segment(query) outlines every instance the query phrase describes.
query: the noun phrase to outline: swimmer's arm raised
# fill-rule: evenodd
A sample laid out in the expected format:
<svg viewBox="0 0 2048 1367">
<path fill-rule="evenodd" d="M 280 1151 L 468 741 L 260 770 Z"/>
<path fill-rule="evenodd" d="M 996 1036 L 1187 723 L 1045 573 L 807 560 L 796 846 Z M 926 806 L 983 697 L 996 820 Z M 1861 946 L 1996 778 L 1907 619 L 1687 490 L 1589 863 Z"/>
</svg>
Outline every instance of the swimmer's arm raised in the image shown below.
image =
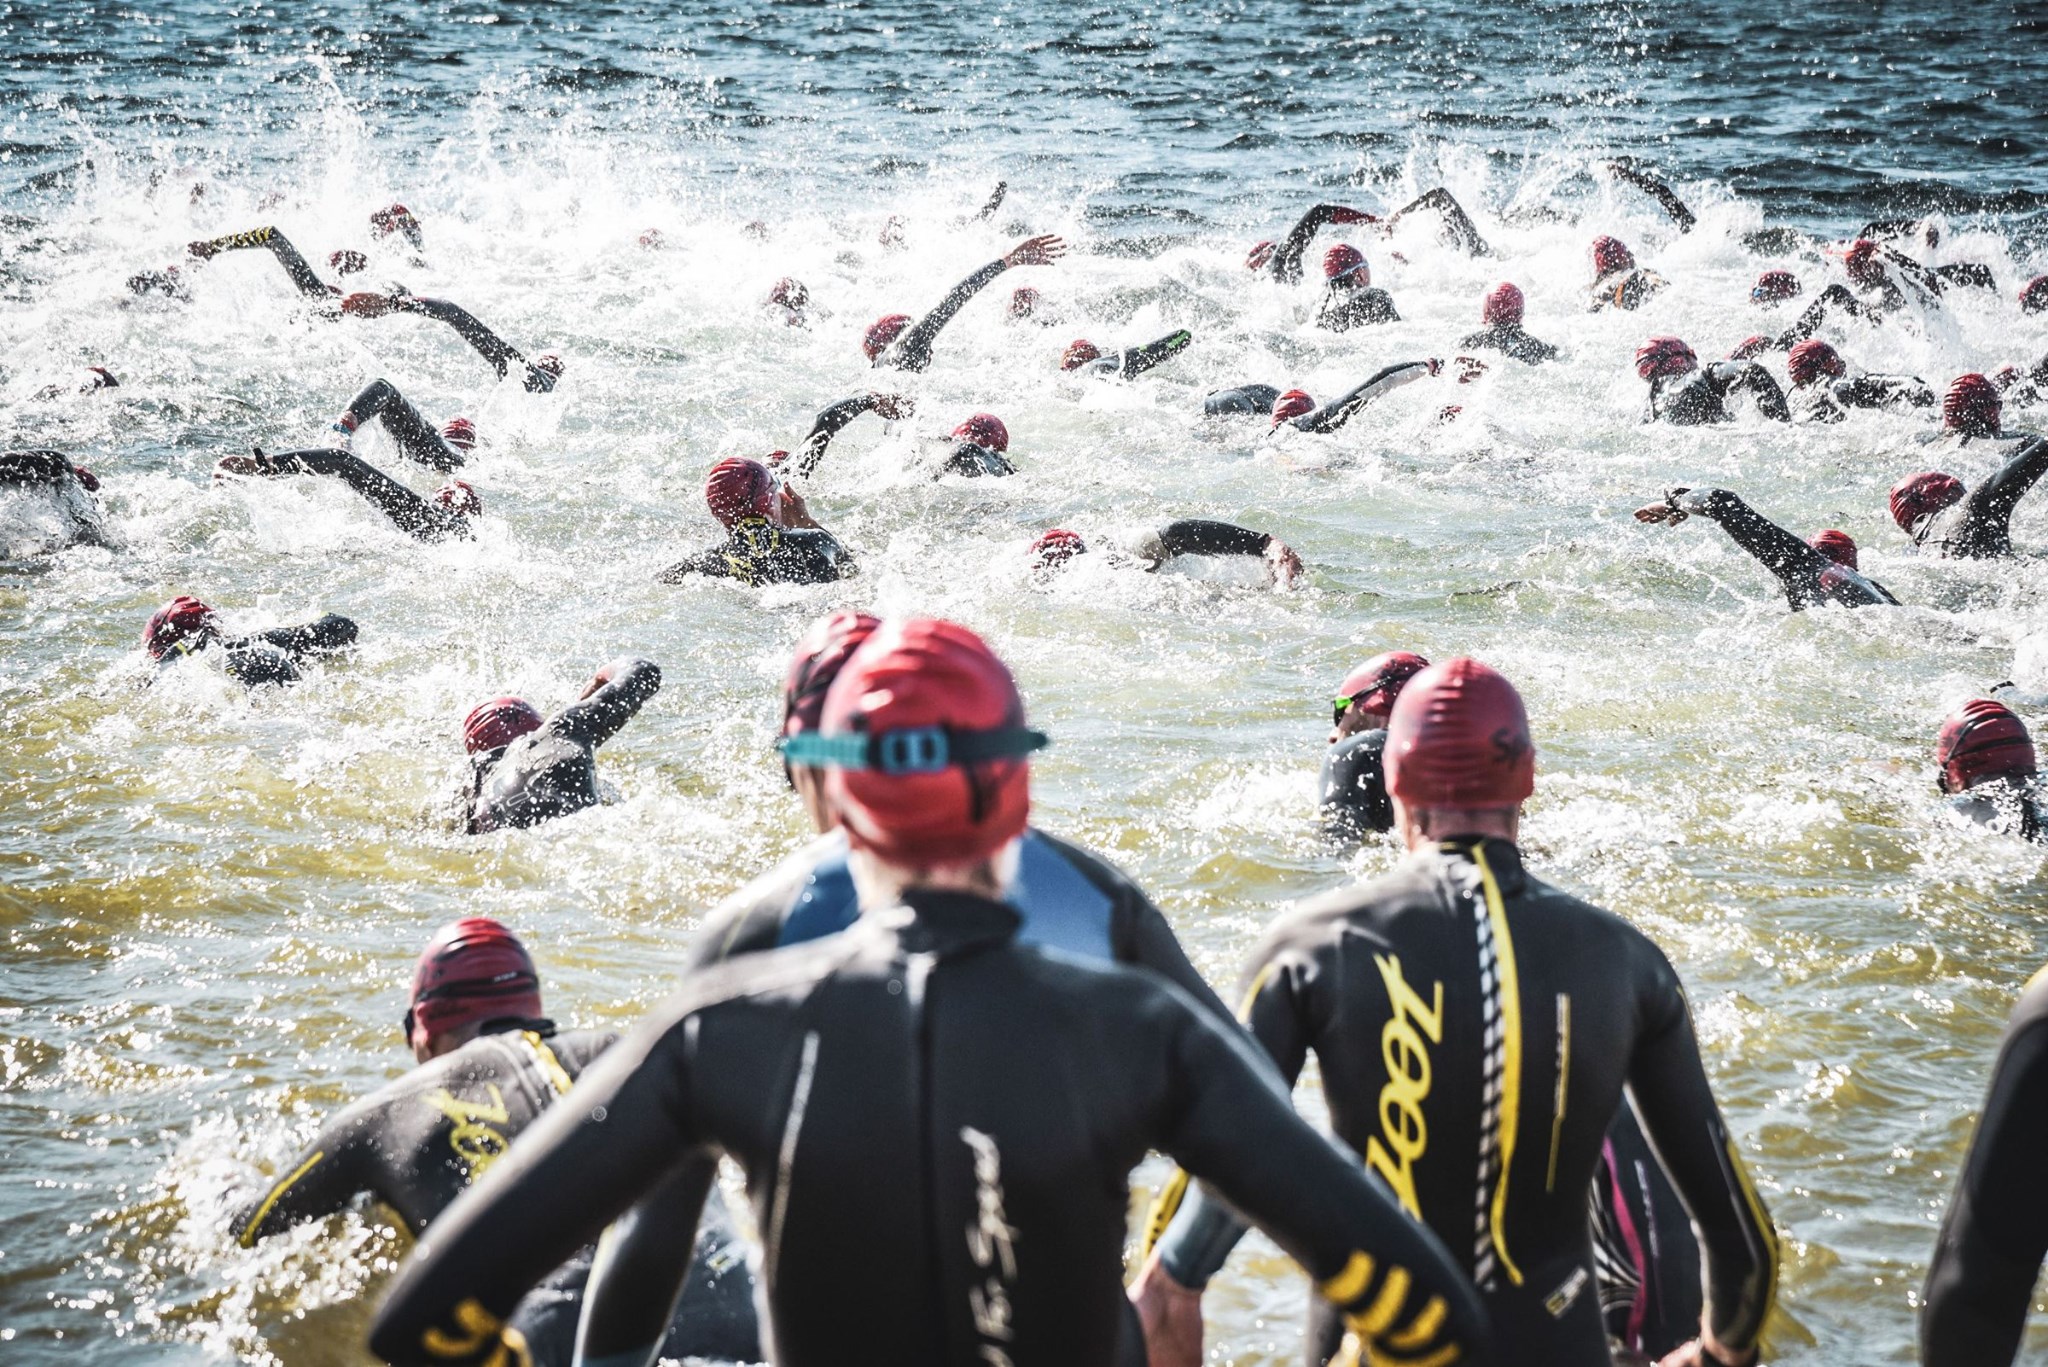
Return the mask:
<svg viewBox="0 0 2048 1367">
<path fill-rule="evenodd" d="M 302 294 L 323 299 L 339 294 L 341 290 L 320 280 L 293 244 L 272 225 L 213 239 L 192 242 L 188 247 L 188 254 L 197 259 L 209 259 L 222 251 L 261 247 L 269 250 L 284 268 L 295 286 Z"/>
<path fill-rule="evenodd" d="M 661 687 L 662 673 L 658 665 L 646 659 L 622 656 L 605 665 L 594 677 L 580 700 L 550 719 L 549 728 L 564 737 L 598 747 L 613 737 Z"/>
</svg>

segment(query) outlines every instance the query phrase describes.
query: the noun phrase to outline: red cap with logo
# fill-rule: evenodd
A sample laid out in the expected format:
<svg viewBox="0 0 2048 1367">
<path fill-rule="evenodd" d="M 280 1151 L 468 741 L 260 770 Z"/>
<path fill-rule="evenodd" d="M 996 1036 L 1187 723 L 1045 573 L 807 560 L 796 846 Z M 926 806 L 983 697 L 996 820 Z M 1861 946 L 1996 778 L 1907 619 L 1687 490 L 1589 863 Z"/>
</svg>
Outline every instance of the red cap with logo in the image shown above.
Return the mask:
<svg viewBox="0 0 2048 1367">
<path fill-rule="evenodd" d="M 522 944 L 504 925 L 490 918 L 470 916 L 440 929 L 424 949 L 416 965 L 405 1026 L 408 1042 L 417 1050 L 439 1035 L 464 1026 L 505 1019 L 538 1020 L 543 1010 L 536 966 Z"/>
<path fill-rule="evenodd" d="M 705 489 L 706 504 L 716 519 L 728 527 L 747 517 L 768 517 L 773 509 L 775 481 L 767 467 L 758 461 L 741 457 L 727 457 L 716 464 L 708 474 Z"/>
<path fill-rule="evenodd" d="M 1941 769 L 1940 783 L 1944 792 L 1959 792 L 1986 778 L 2032 775 L 2038 771 L 2037 755 L 2026 726 L 2011 709 L 1993 700 L 1980 698 L 1969 701 L 1944 721 L 1937 739 L 1934 758 Z"/>
<path fill-rule="evenodd" d="M 1852 569 L 1858 569 L 1858 548 L 1852 537 L 1839 530 L 1829 529 L 1816 534 L 1809 543 L 1814 549 L 1837 564 Z"/>
<path fill-rule="evenodd" d="M 1482 321 L 1490 326 L 1519 325 L 1523 320 L 1525 308 L 1525 298 L 1519 287 L 1509 282 L 1501 282 L 1485 295 L 1482 307 Z"/>
<path fill-rule="evenodd" d="M 1411 808 L 1493 809 L 1518 807 L 1533 791 L 1535 753 L 1522 700 L 1511 682 L 1477 659 L 1462 657 L 1424 670 L 1406 683 L 1393 707 L 1384 755 L 1387 791 Z"/>
<path fill-rule="evenodd" d="M 1311 396 L 1303 390 L 1293 389 L 1282 394 L 1275 400 L 1272 410 L 1272 423 L 1276 428 L 1281 422 L 1313 412 L 1316 405 Z"/>
<path fill-rule="evenodd" d="M 465 452 L 473 450 L 478 440 L 477 430 L 473 421 L 465 417 L 456 417 L 447 422 L 441 430 L 441 436 L 445 443 L 455 449 Z"/>
</svg>

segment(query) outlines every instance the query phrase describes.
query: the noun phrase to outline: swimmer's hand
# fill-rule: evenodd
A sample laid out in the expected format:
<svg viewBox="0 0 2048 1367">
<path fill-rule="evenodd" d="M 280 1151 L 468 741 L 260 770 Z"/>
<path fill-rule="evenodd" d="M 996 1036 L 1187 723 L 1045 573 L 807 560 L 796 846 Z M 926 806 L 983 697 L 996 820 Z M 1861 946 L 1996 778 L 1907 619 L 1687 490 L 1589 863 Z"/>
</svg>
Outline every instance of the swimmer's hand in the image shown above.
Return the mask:
<svg viewBox="0 0 2048 1367">
<path fill-rule="evenodd" d="M 1293 586 L 1304 573 L 1304 566 L 1297 553 L 1285 544 L 1275 539 L 1270 541 L 1264 553 L 1270 580 L 1275 587 L 1285 588 Z"/>
<path fill-rule="evenodd" d="M 612 681 L 612 667 L 608 664 L 598 670 L 590 682 L 579 696 L 579 701 L 586 700 L 603 687 Z"/>
<path fill-rule="evenodd" d="M 395 296 L 374 292 L 359 292 L 345 296 L 340 305 L 343 315 L 365 318 L 376 318 L 388 315 L 398 304 Z"/>
<path fill-rule="evenodd" d="M 868 396 L 872 411 L 886 420 L 897 420 L 912 415 L 915 410 L 915 400 L 908 395 L 886 393 L 873 393 Z"/>
<path fill-rule="evenodd" d="M 1668 492 L 1663 501 L 1646 505 L 1634 511 L 1635 520 L 1647 524 L 1663 523 L 1675 526 L 1685 520 L 1689 514 L 1676 506 L 1676 499 L 1690 492 L 1689 488 L 1674 488 Z"/>
<path fill-rule="evenodd" d="M 1703 1337 L 1682 1346 L 1659 1360 L 1658 1367 L 1753 1367 L 1759 1360 L 1758 1350 L 1753 1348 L 1744 1353 L 1738 1353 L 1719 1344 L 1703 1332 Z"/>
<path fill-rule="evenodd" d="M 820 525 L 809 512 L 806 501 L 797 490 L 785 483 L 779 488 L 780 525 L 793 528 L 820 529 Z"/>
<path fill-rule="evenodd" d="M 1025 240 L 1004 256 L 1003 263 L 1006 268 L 1023 266 L 1052 264 L 1066 254 L 1067 246 L 1059 236 L 1054 234 L 1045 234 Z"/>
<path fill-rule="evenodd" d="M 1162 1267 L 1159 1253 L 1155 1252 L 1127 1292 L 1137 1310 L 1145 1342 L 1148 1367 L 1198 1367 L 1202 1359 L 1203 1322 L 1201 1312 L 1201 1292 L 1180 1286 Z"/>
<path fill-rule="evenodd" d="M 187 249 L 188 255 L 196 259 L 204 260 L 209 259 L 216 255 L 219 250 L 218 244 L 212 241 L 202 240 L 189 243 Z"/>
</svg>

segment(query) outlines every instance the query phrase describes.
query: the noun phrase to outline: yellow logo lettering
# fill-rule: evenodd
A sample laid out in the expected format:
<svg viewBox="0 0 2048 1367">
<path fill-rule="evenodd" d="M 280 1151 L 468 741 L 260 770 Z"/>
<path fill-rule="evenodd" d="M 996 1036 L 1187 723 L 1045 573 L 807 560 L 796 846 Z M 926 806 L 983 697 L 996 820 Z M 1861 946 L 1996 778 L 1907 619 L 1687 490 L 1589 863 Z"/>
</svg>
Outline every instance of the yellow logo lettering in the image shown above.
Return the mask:
<svg viewBox="0 0 2048 1367">
<path fill-rule="evenodd" d="M 1428 1139 L 1422 1104 L 1430 1092 L 1433 1075 L 1428 1045 L 1441 1044 L 1443 1001 L 1442 982 L 1433 985 L 1433 1000 L 1427 1004 L 1405 979 L 1397 956 L 1378 955 L 1374 958 L 1387 988 L 1392 1014 L 1381 1031 L 1382 1060 L 1387 1079 L 1379 1096 L 1379 1115 L 1384 1144 L 1379 1137 L 1368 1137 L 1365 1156 L 1367 1165 L 1380 1175 L 1412 1217 L 1421 1218 L 1411 1165 L 1426 1152 Z"/>
<path fill-rule="evenodd" d="M 451 1122 L 450 1145 L 463 1164 L 469 1181 L 473 1183 L 508 1149 L 509 1142 L 502 1132 L 490 1126 L 508 1124 L 510 1114 L 496 1085 L 487 1085 L 492 1104 L 460 1099 L 443 1088 L 426 1097 L 427 1103 Z"/>
</svg>

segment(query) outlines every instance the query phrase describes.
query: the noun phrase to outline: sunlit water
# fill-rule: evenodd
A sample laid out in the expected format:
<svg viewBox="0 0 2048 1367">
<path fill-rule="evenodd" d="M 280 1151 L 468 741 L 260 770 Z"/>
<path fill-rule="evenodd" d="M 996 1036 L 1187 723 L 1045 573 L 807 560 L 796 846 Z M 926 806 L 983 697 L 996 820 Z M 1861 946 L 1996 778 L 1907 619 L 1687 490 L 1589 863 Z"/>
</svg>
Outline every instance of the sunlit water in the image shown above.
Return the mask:
<svg viewBox="0 0 2048 1367">
<path fill-rule="evenodd" d="M 1628 352 L 1650 332 L 1679 332 L 1713 355 L 1758 329 L 1742 232 L 1777 222 L 1838 236 L 1878 213 L 1942 211 L 1941 257 L 1990 263 L 2000 291 L 1838 340 L 1855 363 L 1932 379 L 2048 351 L 2048 324 L 2016 315 L 2013 290 L 2044 265 L 2040 28 L 1973 6 L 1887 18 L 1850 3 L 1801 7 L 1798 31 L 1691 9 L 1558 4 L 1481 14 L 1280 6 L 756 7 L 676 19 L 603 6 L 181 7 L 178 14 L 0 0 L 0 440 L 61 446 L 97 470 L 123 551 L 76 550 L 0 570 L 0 1358 L 358 1360 L 368 1302 L 404 1242 L 372 1217 L 340 1219 L 242 1253 L 227 1215 L 326 1114 L 406 1067 L 396 1030 L 410 959 L 433 926 L 462 913 L 498 915 L 528 936 L 564 1023 L 621 1024 L 662 994 L 701 910 L 801 838 L 771 747 L 775 683 L 800 625 L 838 604 L 948 614 L 982 628 L 1015 666 L 1055 747 L 1035 769 L 1040 822 L 1103 849 L 1150 888 L 1219 986 L 1279 904 L 1394 860 L 1383 842 L 1350 856 L 1318 840 L 1312 798 L 1331 685 L 1362 656 L 1391 646 L 1484 656 L 1521 684 L 1542 754 L 1527 843 L 1545 873 L 1642 924 L 1682 967 L 1723 1103 L 1789 1241 L 1774 1357 L 1789 1364 L 1907 1361 L 1922 1269 L 2013 990 L 2044 954 L 2037 851 L 1943 823 L 1926 756 L 1944 711 L 1997 680 L 2048 690 L 2048 577 L 2039 566 L 1916 562 L 1883 512 L 1920 423 L 1865 413 L 1836 429 L 1644 430 Z M 920 308 L 1027 231 L 1067 235 L 1073 257 L 1004 278 L 945 334 L 913 421 L 851 428 L 814 481 L 813 508 L 861 557 L 861 579 L 814 590 L 656 585 L 654 571 L 715 536 L 699 488 L 713 459 L 793 445 L 820 406 L 876 385 L 856 341 L 874 315 Z M 666 687 L 602 758 L 618 803 L 532 832 L 455 836 L 437 808 L 461 770 L 458 718 L 479 698 L 517 691 L 552 709 L 622 651 L 659 660 Z M 355 389 L 381 374 L 437 418 L 467 412 L 485 432 L 470 471 L 489 507 L 475 543 L 418 547 L 340 488 L 309 480 L 213 485 L 220 454 L 315 441 Z M 267 255 L 237 253 L 197 272 L 191 304 L 128 303 L 119 282 L 205 236 L 275 221 L 319 264 L 338 246 L 372 250 L 371 279 L 456 298 L 523 346 L 570 359 L 552 397 L 501 384 L 445 330 L 412 318 L 332 324 L 306 314 Z M 1241 256 L 1322 197 L 1384 211 L 1441 182 L 1471 206 L 1500 259 L 1455 256 L 1423 226 L 1360 242 L 1408 321 L 1339 338 L 1309 327 L 1314 297 L 1247 278 Z M 1405 388 L 1336 438 L 1278 443 L 1199 421 L 1205 390 L 1251 379 L 1332 396 L 1388 361 L 1451 353 L 1497 278 L 1527 289 L 1531 330 L 1566 347 L 1563 364 Z M 1798 531 L 1844 527 L 1905 609 L 1789 614 L 1770 580 L 1709 525 L 1639 529 L 1627 511 L 1671 484 L 1729 485 Z M 288 692 L 254 696 L 192 665 L 143 690 L 140 623 L 179 591 L 254 627 L 336 609 L 362 623 L 361 649 Z M 1275 596 L 1225 572 L 1149 576 L 1092 556 L 1049 585 L 1032 580 L 1023 547 L 1054 523 L 1104 541 L 1178 515 L 1220 516 L 1281 535 L 1310 563 L 1307 588 Z M 1254 1245 L 1211 1296 L 1219 1359 L 1278 1363 L 1295 1355 L 1299 1276 Z M 913 469 L 922 443 L 983 407 L 1008 420 L 1019 478 L 936 485 Z M 1640 315 L 1581 315 L 1588 238 L 1615 231 L 1675 285 Z M 1181 325 L 1197 334 L 1185 356 L 1134 385 L 1078 384 L 1055 370 L 1070 337 L 1136 342 Z M 1617 152 L 1664 166 L 1702 215 L 1690 237 L 1587 170 Z M 397 197 L 425 222 L 424 265 L 370 243 L 364 216 Z M 778 275 L 803 278 L 829 316 L 794 332 L 757 308 Z M 1001 298 L 1028 282 L 1062 315 L 1055 328 L 1005 326 Z M 117 392 L 37 401 L 93 362 L 120 374 Z M 2016 520 L 2022 546 L 2048 547 L 2048 508 L 2035 499 Z M 1000 177 L 1012 192 L 992 224 L 961 224 Z M 1809 255 L 1788 262 L 1816 289 L 1831 268 Z M 877 243 L 893 213 L 909 246 Z"/>
</svg>

